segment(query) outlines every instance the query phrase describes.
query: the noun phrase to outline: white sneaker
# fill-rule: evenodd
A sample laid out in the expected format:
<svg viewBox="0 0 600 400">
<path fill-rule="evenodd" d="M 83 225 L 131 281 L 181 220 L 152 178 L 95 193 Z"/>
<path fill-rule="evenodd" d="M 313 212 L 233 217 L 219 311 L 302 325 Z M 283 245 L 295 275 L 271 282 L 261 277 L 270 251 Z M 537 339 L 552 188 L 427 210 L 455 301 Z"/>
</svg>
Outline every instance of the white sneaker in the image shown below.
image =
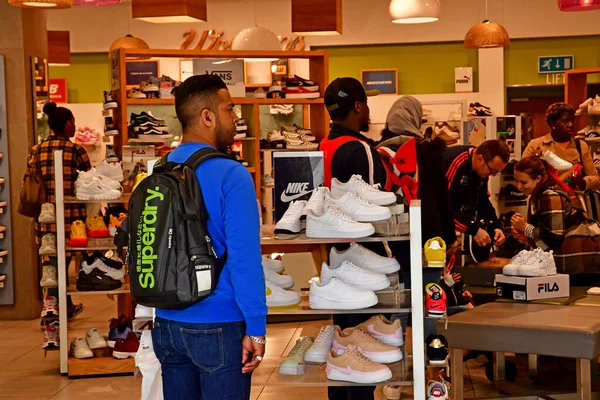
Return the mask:
<svg viewBox="0 0 600 400">
<path fill-rule="evenodd" d="M 307 214 L 305 210 L 307 201 L 303 200 L 296 200 L 298 201 L 293 201 L 289 204 L 288 208 L 280 220 L 276 223 L 274 232 L 277 234 L 299 234 L 302 230 L 302 217 Z"/>
<path fill-rule="evenodd" d="M 334 334 L 336 330 L 336 326 L 332 325 L 328 325 L 322 327 L 312 346 L 307 350 L 304 356 L 304 361 L 308 362 L 319 363 L 323 363 L 327 362 L 328 355 L 332 348 L 333 343 L 334 339 Z"/>
<path fill-rule="evenodd" d="M 59 349 L 59 325 L 58 321 L 54 321 L 54 322 L 46 325 L 44 331 L 43 349 Z"/>
<path fill-rule="evenodd" d="M 294 285 L 294 281 L 292 277 L 288 275 L 280 275 L 267 268 L 263 267 L 263 270 L 266 281 L 267 280 L 283 289 L 291 289 Z"/>
<path fill-rule="evenodd" d="M 45 234 L 42 238 L 42 242 L 39 251 L 39 255 L 55 255 L 57 254 L 56 243 L 56 238 L 54 234 L 50 233 L 47 234 Z"/>
<path fill-rule="evenodd" d="M 391 212 L 388 208 L 376 205 L 358 196 L 356 192 L 348 192 L 338 198 L 331 196 L 325 200 L 325 208 L 332 205 L 336 206 L 343 212 L 355 220 L 361 222 L 370 222 L 386 220 L 391 218 Z"/>
<path fill-rule="evenodd" d="M 345 183 L 340 182 L 337 178 L 333 178 L 331 182 L 331 192 L 333 196 L 340 197 L 348 192 L 356 192 L 361 197 L 369 201 L 374 204 L 382 206 L 392 204 L 396 202 L 396 194 L 379 190 L 377 186 L 372 186 L 365 182 L 360 175 L 353 175 L 349 181 Z"/>
<path fill-rule="evenodd" d="M 273 259 L 269 257 L 263 255 L 262 258 L 262 264 L 263 268 L 265 268 L 269 269 L 274 272 L 279 273 L 283 271 L 284 270 L 284 266 L 282 261 Z"/>
<path fill-rule="evenodd" d="M 79 336 L 72 341 L 70 349 L 73 357 L 80 359 L 92 358 L 94 355 L 84 339 Z"/>
<path fill-rule="evenodd" d="M 448 390 L 447 386 L 441 382 L 434 381 L 430 383 L 427 391 L 428 395 L 427 400 L 449 400 Z"/>
<path fill-rule="evenodd" d="M 89 183 L 81 183 L 76 189 L 76 195 L 77 199 L 82 200 L 113 200 L 118 199 L 122 195 L 121 191 L 112 188 L 100 180 L 96 179 Z"/>
<path fill-rule="evenodd" d="M 109 178 L 114 181 L 118 182 L 122 182 L 124 178 L 122 166 L 122 162 L 113 163 L 109 163 L 104 159 L 96 168 L 97 172 Z M 117 189 L 119 188 L 114 188 Z"/>
<path fill-rule="evenodd" d="M 342 264 L 336 267 L 330 267 L 323 261 L 321 272 L 321 282 L 327 282 L 335 276 L 345 283 L 358 289 L 374 291 L 382 290 L 390 286 L 390 282 L 385 274 L 374 272 L 361 268 L 349 261 L 344 261 Z"/>
<path fill-rule="evenodd" d="M 527 260 L 533 253 L 532 251 L 522 250 L 516 255 L 512 258 L 508 264 L 503 267 L 503 275 L 512 276 L 517 276 L 519 272 L 519 267 L 524 264 Z"/>
<path fill-rule="evenodd" d="M 538 252 L 534 252 L 518 269 L 518 275 L 525 277 L 540 277 L 556 275 L 557 273 L 556 267 L 552 251 L 546 252 L 542 251 Z"/>
<path fill-rule="evenodd" d="M 313 192 L 308 202 L 306 208 L 306 212 L 311 211 L 316 214 L 322 214 L 324 211 L 325 200 L 331 196 L 329 189 L 326 187 L 320 186 L 313 190 Z"/>
<path fill-rule="evenodd" d="M 345 214 L 335 206 L 329 206 L 324 213 L 320 215 L 308 211 L 306 232 L 306 236 L 310 238 L 360 238 L 372 235 L 376 231 L 371 223 L 363 223 L 357 222 L 349 216 Z"/>
<path fill-rule="evenodd" d="M 396 272 L 400 270 L 400 266 L 398 262 L 395 258 L 392 258 L 381 256 L 356 243 L 352 243 L 349 249 L 342 251 L 332 248 L 330 252 L 329 260 L 332 267 L 336 267 L 340 265 L 345 261 L 349 261 L 356 265 L 374 272 L 377 272 L 387 274 Z"/>
<path fill-rule="evenodd" d="M 266 289 L 266 303 L 269 308 L 283 308 L 295 306 L 300 304 L 301 300 L 299 294 L 293 291 L 285 290 L 281 288 L 275 284 L 265 279 Z"/>
<path fill-rule="evenodd" d="M 44 264 L 42 270 L 42 277 L 40 283 L 40 287 L 54 287 L 58 286 L 57 271 L 55 267 L 48 264 Z"/>
<path fill-rule="evenodd" d="M 347 310 L 351 310 L 367 308 L 376 305 L 378 301 L 377 297 L 373 291 L 359 289 L 346 284 L 334 276 L 328 282 L 319 284 L 314 279 L 311 283 L 309 298 L 309 305 L 311 309 L 324 309 Z"/>
<path fill-rule="evenodd" d="M 87 331 L 86 336 L 86 342 L 90 350 L 91 349 L 99 349 L 108 347 L 106 341 L 98 329 L 94 328 Z"/>
<path fill-rule="evenodd" d="M 566 171 L 573 168 L 573 164 L 561 158 L 551 151 L 547 151 L 540 157 L 544 160 L 551 166 L 558 171 Z"/>
<path fill-rule="evenodd" d="M 43 318 L 49 316 L 54 316 L 58 317 L 58 301 L 57 297 L 53 296 L 46 296 L 43 302 L 43 306 L 41 314 L 41 318 Z"/>
<path fill-rule="evenodd" d="M 43 224 L 54 223 L 56 222 L 56 218 L 55 209 L 54 205 L 51 203 L 43 203 L 41 207 L 41 212 L 38 218 L 38 222 Z"/>
<path fill-rule="evenodd" d="M 119 182 L 101 173 L 97 169 L 93 168 L 88 171 L 78 171 L 78 177 L 75 183 L 75 187 L 77 188 L 81 186 L 89 185 L 93 183 L 98 181 L 102 183 L 107 187 L 114 190 L 120 190 L 121 186 Z"/>
<path fill-rule="evenodd" d="M 306 352 L 313 344 L 313 340 L 309 337 L 304 337 L 297 340 L 295 346 L 290 351 L 285 359 L 281 363 L 279 367 L 279 374 L 286 375 L 297 375 L 304 374 L 306 370 L 306 365 L 303 365 L 304 357 Z"/>
</svg>

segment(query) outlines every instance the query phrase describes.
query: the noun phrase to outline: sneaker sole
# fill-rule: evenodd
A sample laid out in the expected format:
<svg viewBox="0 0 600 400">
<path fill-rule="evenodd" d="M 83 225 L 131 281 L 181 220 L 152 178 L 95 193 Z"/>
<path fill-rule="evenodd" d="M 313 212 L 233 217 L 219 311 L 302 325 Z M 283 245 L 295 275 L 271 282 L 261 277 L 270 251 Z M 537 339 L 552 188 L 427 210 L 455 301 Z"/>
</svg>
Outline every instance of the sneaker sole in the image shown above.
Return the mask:
<svg viewBox="0 0 600 400">
<path fill-rule="evenodd" d="M 328 352 L 324 354 L 318 354 L 312 355 L 307 352 L 304 357 L 304 362 L 318 363 L 322 364 L 327 362 Z"/>
<path fill-rule="evenodd" d="M 373 337 L 379 340 L 385 344 L 392 346 L 400 347 L 400 346 L 404 345 L 404 342 L 403 338 L 388 338 L 386 337 L 373 335 L 371 334 Z"/>
<path fill-rule="evenodd" d="M 309 296 L 309 307 L 312 309 L 323 309 L 346 310 L 352 310 L 368 308 L 373 306 L 377 304 L 378 300 L 376 295 L 374 299 L 357 301 L 340 300 L 336 300 L 326 299 L 319 296 Z"/>
<path fill-rule="evenodd" d="M 320 97 L 320 95 L 317 91 L 312 93 L 299 94 L 293 93 L 286 93 L 286 98 L 291 99 L 316 99 Z"/>
<path fill-rule="evenodd" d="M 350 239 L 356 239 L 371 236 L 375 231 L 374 226 L 369 229 L 365 229 L 364 231 L 353 232 L 335 231 L 331 231 L 323 229 L 307 229 L 306 236 L 310 238 L 329 238 L 333 239 L 337 238 Z"/>
<path fill-rule="evenodd" d="M 56 223 L 56 219 L 54 218 L 39 218 L 38 221 L 39 223 L 44 224 Z"/>
<path fill-rule="evenodd" d="M 113 351 L 112 356 L 115 358 L 119 359 L 134 358 L 136 354 L 136 352 L 127 352 Z"/>
<path fill-rule="evenodd" d="M 388 364 L 400 361 L 403 359 L 403 355 L 401 349 L 391 351 L 383 352 L 367 352 L 361 351 L 362 354 L 374 362 L 382 364 Z M 339 355 L 343 354 L 347 347 L 337 344 L 335 341 L 333 345 L 333 350 Z"/>
<path fill-rule="evenodd" d="M 103 105 L 103 109 L 105 110 L 114 109 L 118 108 L 118 106 L 117 102 L 113 101 L 114 102 L 104 103 Z"/>
<path fill-rule="evenodd" d="M 283 362 L 282 361 L 279 368 L 278 373 L 282 375 L 301 375 L 305 373 L 306 371 L 306 367 L 307 366 L 298 364 L 294 365 L 292 364 L 288 365 Z"/>
<path fill-rule="evenodd" d="M 46 282 L 41 281 L 40 283 L 40 287 L 47 288 L 52 287 L 56 287 L 58 286 L 58 282 L 56 281 L 44 281 Z"/>
<path fill-rule="evenodd" d="M 446 365 L 448 360 L 448 357 L 447 357 L 443 360 L 432 360 L 430 359 L 428 360 L 430 365 Z"/>
<path fill-rule="evenodd" d="M 351 382 L 355 383 L 364 384 L 369 384 L 386 381 L 392 378 L 391 370 L 387 369 L 367 374 L 349 373 L 342 372 L 332 366 L 328 365 L 326 369 L 327 378 L 331 380 Z"/>
<path fill-rule="evenodd" d="M 44 249 L 41 248 L 38 253 L 40 254 L 38 255 L 56 255 L 57 253 L 56 249 L 52 249 L 48 248 Z"/>
<path fill-rule="evenodd" d="M 292 308 L 297 306 L 301 304 L 301 300 L 300 300 L 295 303 L 291 303 L 278 305 L 268 305 L 268 308 L 271 309 L 283 309 Z"/>
<path fill-rule="evenodd" d="M 122 285 L 117 286 L 113 287 L 108 287 L 100 288 L 93 286 L 95 285 L 90 285 L 77 283 L 75 288 L 79 291 L 110 291 L 119 289 Z"/>
<path fill-rule="evenodd" d="M 78 200 L 105 200 L 109 201 L 111 200 L 115 200 L 121 197 L 121 193 L 118 197 L 114 197 L 103 195 L 104 194 L 94 195 L 79 194 L 76 196 Z"/>
</svg>

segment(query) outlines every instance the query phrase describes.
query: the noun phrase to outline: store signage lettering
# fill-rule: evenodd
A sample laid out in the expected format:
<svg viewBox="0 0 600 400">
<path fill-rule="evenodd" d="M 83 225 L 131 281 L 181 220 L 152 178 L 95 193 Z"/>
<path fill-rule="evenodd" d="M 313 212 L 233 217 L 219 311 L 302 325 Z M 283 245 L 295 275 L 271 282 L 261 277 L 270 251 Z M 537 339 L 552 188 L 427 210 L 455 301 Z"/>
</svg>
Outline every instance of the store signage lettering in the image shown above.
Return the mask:
<svg viewBox="0 0 600 400">
<path fill-rule="evenodd" d="M 64 78 L 53 78 L 49 80 L 49 95 L 50 101 L 57 103 L 67 103 L 67 80 Z"/>
<path fill-rule="evenodd" d="M 556 73 L 552 74 L 545 74 L 546 80 L 546 84 L 550 85 L 561 84 L 565 83 L 564 75 L 566 75 L 563 73 Z"/>
<path fill-rule="evenodd" d="M 551 287 L 551 283 L 539 283 L 538 286 L 538 293 L 545 292 L 556 292 L 560 290 L 558 284 L 555 282 L 554 282 Z"/>
<path fill-rule="evenodd" d="M 232 40 L 227 40 L 223 38 L 224 31 L 214 30 L 205 30 L 198 36 L 196 30 L 191 29 L 184 32 L 183 36 L 184 40 L 180 47 L 181 50 L 230 50 L 231 48 Z M 298 36 L 292 38 L 289 36 L 279 36 L 283 51 L 303 51 L 305 46 L 304 40 L 302 37 Z"/>
</svg>

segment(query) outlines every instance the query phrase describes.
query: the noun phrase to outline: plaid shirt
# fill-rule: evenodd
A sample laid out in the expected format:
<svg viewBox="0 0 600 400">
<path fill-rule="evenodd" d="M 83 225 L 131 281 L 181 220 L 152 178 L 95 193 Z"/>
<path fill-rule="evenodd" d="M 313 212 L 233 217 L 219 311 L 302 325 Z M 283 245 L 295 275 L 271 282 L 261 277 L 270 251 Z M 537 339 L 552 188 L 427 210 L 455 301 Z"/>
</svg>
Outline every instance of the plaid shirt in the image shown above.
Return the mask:
<svg viewBox="0 0 600 400">
<path fill-rule="evenodd" d="M 91 165 L 85 149 L 81 146 L 72 142 L 66 138 L 53 135 L 39 145 L 33 147 L 29 153 L 27 171 L 29 173 L 32 167 L 36 163 L 42 174 L 48 202 L 56 204 L 54 174 L 55 174 L 54 163 L 54 151 L 63 150 L 63 184 L 65 196 L 75 196 L 75 185 L 78 175 L 77 171 L 86 171 L 90 169 Z M 65 204 L 64 208 L 65 218 L 65 231 L 69 236 L 70 224 L 76 220 L 81 220 L 85 222 L 86 210 L 85 205 L 73 204 Z M 35 224 L 35 230 L 36 236 L 40 242 L 43 235 L 47 233 L 52 233 L 56 234 L 57 230 L 56 224 L 39 224 L 36 219 Z"/>
<path fill-rule="evenodd" d="M 575 196 L 571 196 L 558 186 L 552 186 L 550 180 L 529 199 L 529 209 L 528 222 L 534 227 L 531 236 L 531 244 L 546 251 L 552 250 L 554 255 L 558 272 L 567 274 L 588 273 L 600 273 L 600 225 L 595 221 L 587 219 L 580 199 Z"/>
</svg>

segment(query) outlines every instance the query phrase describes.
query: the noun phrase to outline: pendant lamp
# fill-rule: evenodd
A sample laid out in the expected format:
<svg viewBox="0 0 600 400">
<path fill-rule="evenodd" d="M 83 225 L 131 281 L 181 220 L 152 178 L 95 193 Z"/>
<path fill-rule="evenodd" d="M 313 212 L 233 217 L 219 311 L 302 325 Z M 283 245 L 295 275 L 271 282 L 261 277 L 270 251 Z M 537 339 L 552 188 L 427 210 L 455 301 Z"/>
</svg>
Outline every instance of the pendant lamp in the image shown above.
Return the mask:
<svg viewBox="0 0 600 400">
<path fill-rule="evenodd" d="M 389 7 L 389 11 L 393 23 L 402 24 L 413 24 L 434 22 L 439 20 L 440 10 L 441 9 L 439 0 L 391 0 Z"/>
<path fill-rule="evenodd" d="M 8 0 L 8 4 L 13 6 L 25 8 L 46 8 L 61 9 L 68 8 L 72 7 L 73 0 Z"/>
<path fill-rule="evenodd" d="M 206 0 L 132 0 L 132 17 L 146 22 L 155 23 L 188 23 L 203 22 L 207 21 L 207 7 Z"/>
<path fill-rule="evenodd" d="M 600 9 L 600 0 L 558 0 L 558 6 L 561 11 L 584 11 Z"/>
<path fill-rule="evenodd" d="M 492 22 L 487 18 L 488 14 L 488 4 L 486 0 L 486 19 L 482 22 L 471 27 L 467 33 L 464 40 L 464 48 L 491 48 L 506 47 L 510 45 L 510 38 L 507 31 L 502 25 Z"/>
<path fill-rule="evenodd" d="M 111 5 L 120 4 L 122 0 L 73 0 L 73 5 L 76 6 L 98 6 Z"/>
<path fill-rule="evenodd" d="M 280 41 L 276 34 L 266 28 L 255 26 L 256 27 L 247 28 L 238 33 L 232 41 L 231 49 L 239 51 L 272 51 L 276 52 L 281 51 L 281 46 Z M 246 62 L 256 62 L 275 61 L 279 58 L 251 58 L 246 60 Z"/>
<path fill-rule="evenodd" d="M 109 58 L 111 57 L 112 53 L 115 49 L 123 48 L 130 49 L 149 49 L 148 45 L 145 41 L 129 34 L 124 37 L 116 39 L 111 45 L 109 51 Z M 130 60 L 138 60 L 149 59 L 149 56 L 133 57 L 128 56 L 127 59 Z"/>
</svg>

